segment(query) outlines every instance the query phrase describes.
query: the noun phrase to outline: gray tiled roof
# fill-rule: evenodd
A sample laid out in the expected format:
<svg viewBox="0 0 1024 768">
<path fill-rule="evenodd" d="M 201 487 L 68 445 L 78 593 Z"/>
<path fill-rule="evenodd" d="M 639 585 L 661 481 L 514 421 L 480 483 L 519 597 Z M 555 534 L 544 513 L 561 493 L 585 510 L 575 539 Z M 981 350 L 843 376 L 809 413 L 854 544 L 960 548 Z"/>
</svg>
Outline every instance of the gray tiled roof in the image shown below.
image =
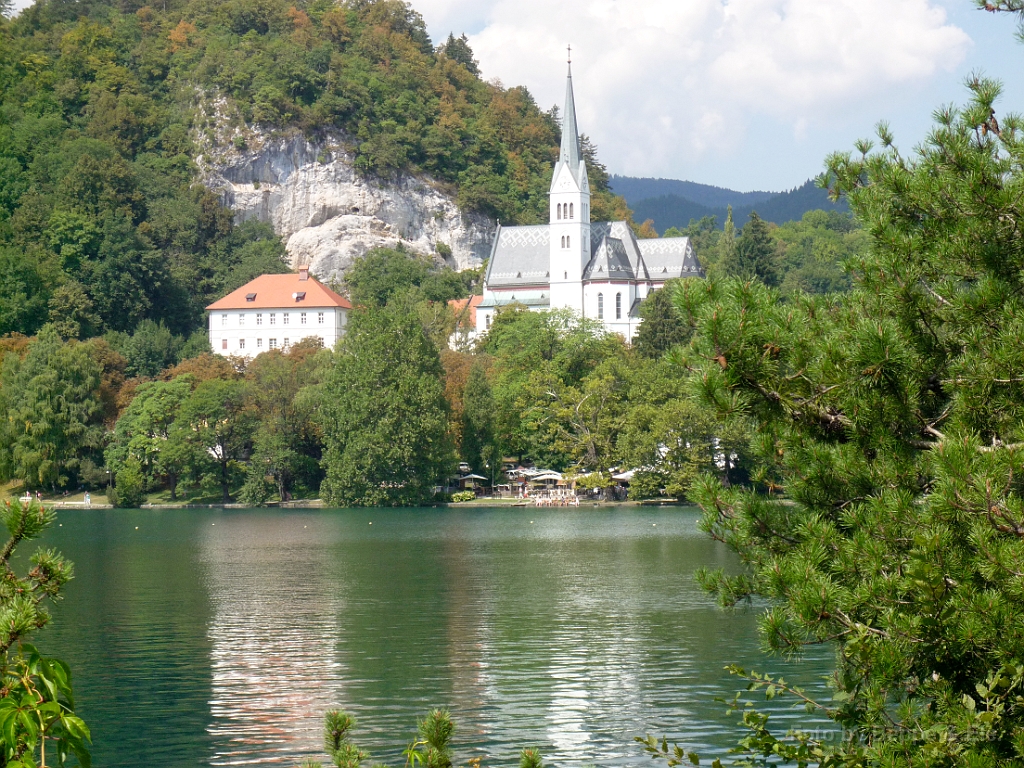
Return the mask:
<svg viewBox="0 0 1024 768">
<path fill-rule="evenodd" d="M 550 255 L 548 230 L 550 226 L 546 225 L 499 227 L 494 243 L 488 267 L 486 279 L 488 286 L 496 288 L 524 285 L 547 285 L 550 281 L 549 275 Z"/>
<path fill-rule="evenodd" d="M 622 240 L 606 236 L 601 239 L 595 249 L 591 260 L 584 271 L 583 280 L 635 280 L 635 272 L 630 262 L 625 245 Z"/>
<path fill-rule="evenodd" d="M 672 238 L 638 240 L 638 243 L 652 280 L 660 281 L 681 277 L 703 277 L 704 273 L 696 257 L 689 239 L 685 237 Z"/>
<path fill-rule="evenodd" d="M 662 282 L 671 278 L 699 276 L 704 275 L 688 238 L 677 238 L 638 240 L 625 221 L 612 222 L 596 222 L 591 225 L 591 259 L 584 270 L 583 280 L 621 279 Z M 550 284 L 550 265 L 549 226 L 545 225 L 499 227 L 490 258 L 486 282 L 490 289 L 503 289 L 533 286 L 546 286 Z"/>
</svg>

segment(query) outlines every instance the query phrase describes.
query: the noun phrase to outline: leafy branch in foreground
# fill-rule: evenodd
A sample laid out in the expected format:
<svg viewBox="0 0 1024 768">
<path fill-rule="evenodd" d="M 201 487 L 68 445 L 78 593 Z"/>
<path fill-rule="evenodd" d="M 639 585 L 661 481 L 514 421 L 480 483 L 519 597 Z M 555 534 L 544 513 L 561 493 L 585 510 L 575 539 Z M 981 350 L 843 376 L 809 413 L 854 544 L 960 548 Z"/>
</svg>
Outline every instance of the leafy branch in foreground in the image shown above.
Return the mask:
<svg viewBox="0 0 1024 768">
<path fill-rule="evenodd" d="M 451 741 L 456 726 L 447 710 L 434 709 L 419 723 L 417 738 L 404 750 L 405 768 L 453 768 Z M 349 735 L 355 721 L 350 715 L 339 710 L 331 710 L 326 713 L 324 731 L 325 750 L 336 768 L 357 768 L 370 756 L 351 742 Z M 519 768 L 544 768 L 542 757 L 538 749 L 522 749 Z M 303 762 L 299 768 L 322 768 L 322 762 L 310 759 Z M 480 768 L 482 759 L 478 757 L 468 760 L 468 768 Z M 375 764 L 373 768 L 386 768 Z"/>
<path fill-rule="evenodd" d="M 29 503 L 6 501 L 0 508 L 0 518 L 11 536 L 0 552 L 0 695 L 0 765 L 10 768 L 31 768 L 47 766 L 48 749 L 51 766 L 64 766 L 69 755 L 74 755 L 81 766 L 89 767 L 90 759 L 87 747 L 90 737 L 89 728 L 75 713 L 70 668 L 61 660 L 42 656 L 36 648 L 25 641 L 26 636 L 48 624 L 49 616 L 44 603 L 59 599 L 62 588 L 73 576 L 73 566 L 54 550 L 39 550 L 31 559 L 32 568 L 22 577 L 13 570 L 11 559 L 18 545 L 43 533 L 55 521 L 55 513 L 33 501 Z"/>
</svg>

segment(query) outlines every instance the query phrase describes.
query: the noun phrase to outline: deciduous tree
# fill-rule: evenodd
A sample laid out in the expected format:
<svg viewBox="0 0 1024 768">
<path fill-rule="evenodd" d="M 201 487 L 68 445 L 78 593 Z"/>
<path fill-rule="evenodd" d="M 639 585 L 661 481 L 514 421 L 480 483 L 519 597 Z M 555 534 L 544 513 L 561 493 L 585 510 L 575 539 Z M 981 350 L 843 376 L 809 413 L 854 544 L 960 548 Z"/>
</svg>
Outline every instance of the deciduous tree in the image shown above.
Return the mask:
<svg viewBox="0 0 1024 768">
<path fill-rule="evenodd" d="M 321 391 L 321 421 L 325 446 L 323 465 L 326 475 L 321 494 L 329 503 L 348 505 L 415 505 L 430 498 L 435 487 L 455 469 L 455 453 L 449 430 L 449 416 L 442 383 L 442 369 L 436 348 L 415 316 L 400 306 L 356 312 Z"/>
</svg>

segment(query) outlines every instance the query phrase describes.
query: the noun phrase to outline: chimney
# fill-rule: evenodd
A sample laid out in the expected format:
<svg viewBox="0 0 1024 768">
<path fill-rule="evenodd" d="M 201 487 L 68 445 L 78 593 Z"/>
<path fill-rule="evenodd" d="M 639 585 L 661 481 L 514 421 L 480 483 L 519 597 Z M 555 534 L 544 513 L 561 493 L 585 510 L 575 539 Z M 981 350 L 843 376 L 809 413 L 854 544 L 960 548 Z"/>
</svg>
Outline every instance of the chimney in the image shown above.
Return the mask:
<svg viewBox="0 0 1024 768">
<path fill-rule="evenodd" d="M 299 268 L 299 277 L 300 281 L 307 281 L 309 277 L 309 266 L 303 266 Z"/>
</svg>

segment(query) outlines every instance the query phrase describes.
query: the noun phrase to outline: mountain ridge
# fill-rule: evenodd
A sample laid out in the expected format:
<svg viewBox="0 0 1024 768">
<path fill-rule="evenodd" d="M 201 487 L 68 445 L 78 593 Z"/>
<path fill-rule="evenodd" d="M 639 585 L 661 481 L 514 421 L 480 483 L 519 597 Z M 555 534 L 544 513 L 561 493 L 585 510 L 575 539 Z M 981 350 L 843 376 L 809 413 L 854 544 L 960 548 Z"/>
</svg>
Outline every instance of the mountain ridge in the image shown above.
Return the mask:
<svg viewBox="0 0 1024 768">
<path fill-rule="evenodd" d="M 639 179 L 631 177 L 611 176 L 612 191 L 623 196 L 632 210 L 637 222 L 652 220 L 657 231 L 662 232 L 671 227 L 684 228 L 693 220 L 699 220 L 707 216 L 715 216 L 717 228 L 722 228 L 726 219 L 728 206 L 732 205 L 734 222 L 740 227 L 754 211 L 764 220 L 781 225 L 788 221 L 800 220 L 806 212 L 814 210 L 834 210 L 846 213 L 849 209 L 845 201 L 834 203 L 829 200 L 825 191 L 817 187 L 813 179 L 790 190 L 775 193 L 765 192 L 741 192 L 692 182 L 662 179 Z M 687 196 L 677 191 L 642 197 L 637 195 L 661 189 L 689 190 L 693 196 Z"/>
</svg>

